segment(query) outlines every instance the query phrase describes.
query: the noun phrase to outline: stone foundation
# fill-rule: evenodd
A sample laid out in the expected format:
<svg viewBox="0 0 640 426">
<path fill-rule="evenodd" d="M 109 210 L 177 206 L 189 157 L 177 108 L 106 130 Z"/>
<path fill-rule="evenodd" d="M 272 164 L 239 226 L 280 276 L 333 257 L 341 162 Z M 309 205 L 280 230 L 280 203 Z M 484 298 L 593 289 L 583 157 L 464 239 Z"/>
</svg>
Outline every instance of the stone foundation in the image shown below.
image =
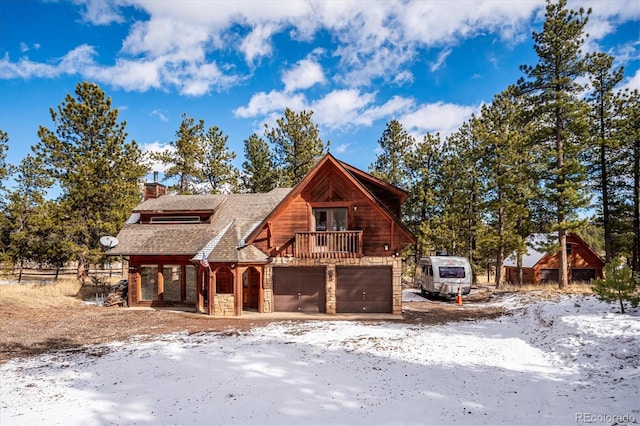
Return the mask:
<svg viewBox="0 0 640 426">
<path fill-rule="evenodd" d="M 233 294 L 228 294 L 220 295 L 218 294 L 213 296 L 213 316 L 235 316 L 235 298 Z"/>
</svg>

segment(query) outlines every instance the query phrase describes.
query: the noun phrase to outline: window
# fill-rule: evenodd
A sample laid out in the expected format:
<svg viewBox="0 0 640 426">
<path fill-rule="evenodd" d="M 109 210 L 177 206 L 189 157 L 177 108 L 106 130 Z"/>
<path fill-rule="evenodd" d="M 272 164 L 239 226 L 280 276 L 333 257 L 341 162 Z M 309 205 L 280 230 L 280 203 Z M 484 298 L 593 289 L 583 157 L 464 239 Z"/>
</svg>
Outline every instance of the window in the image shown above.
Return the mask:
<svg viewBox="0 0 640 426">
<path fill-rule="evenodd" d="M 440 267 L 439 270 L 439 274 L 440 278 L 464 278 L 465 274 L 464 267 Z"/>
<path fill-rule="evenodd" d="M 196 223 L 200 223 L 200 218 L 197 216 L 159 216 L 157 217 L 151 217 L 150 223 L 155 224 L 168 224 L 187 223 L 191 224 Z"/>
<path fill-rule="evenodd" d="M 186 286 L 185 294 L 187 303 L 195 303 L 197 299 L 197 281 L 198 273 L 197 275 L 198 268 L 194 265 L 185 265 L 185 288 Z"/>
<path fill-rule="evenodd" d="M 556 283 L 559 282 L 559 270 L 557 269 L 541 269 L 540 274 L 541 279 L 541 283 L 545 283 L 552 282 Z"/>
<path fill-rule="evenodd" d="M 157 300 L 158 292 L 158 265 L 140 265 L 140 282 L 141 290 L 140 299 L 144 301 L 153 301 Z"/>
<path fill-rule="evenodd" d="M 234 294 L 233 287 L 233 275 L 228 268 L 223 268 L 216 272 L 216 294 Z"/>
<path fill-rule="evenodd" d="M 341 208 L 323 208 L 313 209 L 314 223 L 314 227 L 315 231 L 343 231 L 347 230 L 347 208 Z"/>
<path fill-rule="evenodd" d="M 182 300 L 181 287 L 181 265 L 163 265 L 163 282 L 164 286 L 163 299 L 165 301 L 171 301 L 178 302 Z"/>
</svg>

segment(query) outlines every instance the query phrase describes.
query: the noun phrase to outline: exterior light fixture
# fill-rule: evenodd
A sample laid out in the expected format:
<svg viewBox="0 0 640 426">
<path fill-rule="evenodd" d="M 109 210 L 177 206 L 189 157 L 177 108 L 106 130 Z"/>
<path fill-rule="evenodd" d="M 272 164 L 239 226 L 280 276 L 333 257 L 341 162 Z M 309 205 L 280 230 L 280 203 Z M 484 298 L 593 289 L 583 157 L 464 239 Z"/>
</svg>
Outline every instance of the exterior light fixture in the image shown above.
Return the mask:
<svg viewBox="0 0 640 426">
<path fill-rule="evenodd" d="M 389 244 L 384 244 L 384 250 L 387 251 L 389 250 Z"/>
</svg>

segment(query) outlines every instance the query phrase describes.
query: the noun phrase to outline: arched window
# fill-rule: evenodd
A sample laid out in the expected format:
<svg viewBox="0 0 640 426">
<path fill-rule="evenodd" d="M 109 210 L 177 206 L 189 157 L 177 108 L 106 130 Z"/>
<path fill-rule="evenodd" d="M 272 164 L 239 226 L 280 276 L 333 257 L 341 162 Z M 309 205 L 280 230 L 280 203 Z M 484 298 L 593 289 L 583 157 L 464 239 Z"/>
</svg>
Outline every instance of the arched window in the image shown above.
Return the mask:
<svg viewBox="0 0 640 426">
<path fill-rule="evenodd" d="M 216 281 L 216 294 L 233 294 L 233 275 L 230 269 L 225 266 L 217 271 L 215 275 Z"/>
</svg>

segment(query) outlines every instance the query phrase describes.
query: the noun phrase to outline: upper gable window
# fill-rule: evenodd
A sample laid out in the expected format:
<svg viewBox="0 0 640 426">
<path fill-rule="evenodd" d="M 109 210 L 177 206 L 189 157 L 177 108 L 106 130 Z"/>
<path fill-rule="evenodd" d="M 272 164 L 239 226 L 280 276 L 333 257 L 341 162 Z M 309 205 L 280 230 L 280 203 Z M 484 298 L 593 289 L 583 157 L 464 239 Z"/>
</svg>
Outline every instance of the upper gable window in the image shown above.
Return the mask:
<svg viewBox="0 0 640 426">
<path fill-rule="evenodd" d="M 343 231 L 347 230 L 347 208 L 313 208 L 314 224 L 314 231 Z"/>
<path fill-rule="evenodd" d="M 158 216 L 150 218 L 150 223 L 155 224 L 196 224 L 201 222 L 199 216 Z"/>
</svg>

